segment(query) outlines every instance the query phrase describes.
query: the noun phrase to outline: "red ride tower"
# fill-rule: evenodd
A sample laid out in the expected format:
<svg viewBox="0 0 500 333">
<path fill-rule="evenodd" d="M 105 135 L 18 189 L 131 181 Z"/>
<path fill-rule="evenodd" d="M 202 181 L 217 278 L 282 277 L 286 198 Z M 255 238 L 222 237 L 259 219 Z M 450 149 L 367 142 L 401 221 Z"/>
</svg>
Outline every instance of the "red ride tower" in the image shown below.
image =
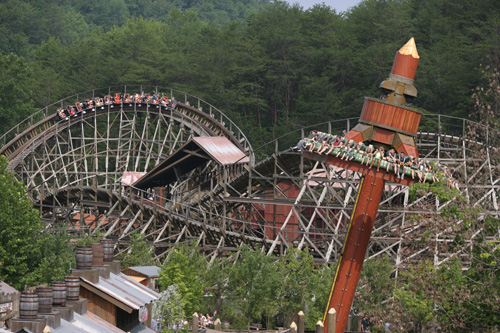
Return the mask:
<svg viewBox="0 0 500 333">
<path fill-rule="evenodd" d="M 403 152 L 407 155 L 418 157 L 415 140 L 422 112 L 411 107 L 413 99 L 417 96 L 417 89 L 413 86 L 413 82 L 418 64 L 419 57 L 414 40 L 412 37 L 396 54 L 389 78 L 380 84 L 381 98 L 374 98 L 366 97 L 357 126 L 346 135 L 346 139 L 353 139 L 357 141 L 368 141 L 394 147 L 399 152 Z"/>
<path fill-rule="evenodd" d="M 414 40 L 412 37 L 396 54 L 389 78 L 380 84 L 381 94 L 380 98 L 374 98 L 366 97 L 360 117 L 359 123 L 344 137 L 376 146 L 382 146 L 386 149 L 394 148 L 399 152 L 418 157 L 415 140 L 422 113 L 411 107 L 411 102 L 418 94 L 413 82 L 419 60 Z M 384 170 L 378 171 L 356 162 L 345 161 L 333 156 L 326 156 L 308 152 L 304 152 L 305 157 L 355 171 L 363 174 L 340 258 L 337 267 L 328 302 L 323 319 L 326 333 L 327 329 L 327 312 L 333 307 L 337 313 L 336 332 L 344 332 L 360 275 L 366 252 L 386 180 L 407 185 L 412 184 L 412 179 L 401 180 L 392 173 L 388 173 Z"/>
</svg>

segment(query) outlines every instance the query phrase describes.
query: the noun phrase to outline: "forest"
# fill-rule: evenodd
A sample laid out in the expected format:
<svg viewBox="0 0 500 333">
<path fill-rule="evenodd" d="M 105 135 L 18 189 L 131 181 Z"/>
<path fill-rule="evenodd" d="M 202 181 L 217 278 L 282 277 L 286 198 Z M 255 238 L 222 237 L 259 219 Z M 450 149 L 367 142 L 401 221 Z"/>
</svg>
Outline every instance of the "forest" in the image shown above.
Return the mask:
<svg viewBox="0 0 500 333">
<path fill-rule="evenodd" d="M 324 4 L 307 9 L 278 0 L 107 0 L 1 0 L 0 8 L 0 135 L 40 108 L 77 93 L 103 87 L 142 84 L 177 89 L 201 98 L 224 112 L 242 129 L 255 147 L 302 127 L 325 121 L 359 116 L 364 96 L 378 97 L 378 85 L 388 77 L 396 51 L 414 36 L 421 59 L 415 79 L 418 96 L 413 106 L 424 112 L 473 119 L 497 128 L 500 111 L 500 7 L 498 0 L 364 0 L 346 12 L 337 12 Z M 382 319 L 418 331 L 438 323 L 443 331 L 466 332 L 495 332 L 500 326 L 500 244 L 483 242 L 476 238 L 473 264 L 465 269 L 458 260 L 436 268 L 429 262 L 422 262 L 395 279 L 387 262 L 373 260 L 366 263 L 354 310 L 367 313 L 374 324 L 372 332 L 384 329 L 376 325 Z M 189 315 L 192 310 L 214 311 L 216 298 L 225 299 L 219 310 L 238 328 L 246 328 L 251 321 L 266 324 L 282 322 L 298 311 L 308 309 L 307 326 L 313 329 L 323 310 L 332 267 L 315 268 L 308 253 L 290 251 L 288 257 L 273 260 L 247 249 L 242 249 L 241 265 L 234 265 L 230 258 L 215 262 L 210 269 L 195 249 L 177 249 L 161 273 L 161 285 L 166 288 L 174 281 L 186 281 L 179 290 L 193 296 L 182 300 L 182 314 Z M 64 275 L 72 253 L 66 234 L 46 235 L 35 242 L 25 241 L 39 237 L 41 225 L 33 211 L 20 220 L 0 209 L 0 278 L 17 287 L 54 278 L 54 274 Z M 2 157 L 0 165 L 2 203 L 9 203 L 23 211 L 30 211 L 23 189 L 7 171 L 7 162 Z M 205 299 L 200 288 L 216 285 L 221 288 L 217 297 Z M 488 219 L 485 223 L 488 234 L 497 235 L 500 225 L 498 219 Z M 254 294 L 236 286 L 258 282 L 267 289 L 256 289 Z M 447 221 L 463 213 L 448 211 Z M 256 265 L 268 275 L 254 274 Z M 476 216 L 472 212 L 467 221 L 474 225 Z M 187 280 L 188 276 L 199 276 L 198 280 Z M 179 274 L 178 266 L 188 267 Z M 16 247 L 3 247 L 14 242 Z"/>
<path fill-rule="evenodd" d="M 36 110 L 75 93 L 108 86 L 146 84 L 177 89 L 202 98 L 228 115 L 246 134 L 255 147 L 302 126 L 342 118 L 359 116 L 364 96 L 378 97 L 378 86 L 389 74 L 396 51 L 414 36 L 421 59 L 415 80 L 418 96 L 414 106 L 426 112 L 478 119 L 472 96 L 476 88 L 487 88 L 492 74 L 498 71 L 500 43 L 500 13 L 497 0 L 365 0 L 346 12 L 339 13 L 326 5 L 318 5 L 308 10 L 284 2 L 264 0 L 232 1 L 149 0 L 133 1 L 128 0 L 96 1 L 66 0 L 60 1 L 5 0 L 0 3 L 0 135 Z M 498 104 L 493 104 L 495 117 L 498 113 Z"/>
</svg>

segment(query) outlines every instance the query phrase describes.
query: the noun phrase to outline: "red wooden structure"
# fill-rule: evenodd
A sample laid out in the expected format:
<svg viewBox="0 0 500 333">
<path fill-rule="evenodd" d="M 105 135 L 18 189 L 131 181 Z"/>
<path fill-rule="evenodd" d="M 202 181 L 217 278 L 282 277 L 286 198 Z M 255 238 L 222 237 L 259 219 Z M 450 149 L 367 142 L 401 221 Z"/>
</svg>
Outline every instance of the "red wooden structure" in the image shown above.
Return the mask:
<svg viewBox="0 0 500 333">
<path fill-rule="evenodd" d="M 345 137 L 360 142 L 360 141 L 389 149 L 393 147 L 399 152 L 403 152 L 407 155 L 418 156 L 415 140 L 421 116 L 421 112 L 410 107 L 412 99 L 418 95 L 413 82 L 419 58 L 413 37 L 396 53 L 390 77 L 381 83 L 382 96 L 378 99 L 374 98 L 366 98 L 360 117 L 359 122 Z M 371 234 L 386 180 L 411 185 L 411 179 L 401 180 L 383 170 L 378 171 L 374 168 L 370 169 L 355 162 L 348 162 L 329 155 L 325 163 L 359 172 L 363 174 L 346 236 L 332 286 L 328 303 L 323 319 L 326 333 L 327 329 L 327 313 L 333 307 L 337 313 L 336 332 L 344 332 L 360 275 Z M 312 158 L 311 153 L 307 152 L 303 156 Z"/>
</svg>

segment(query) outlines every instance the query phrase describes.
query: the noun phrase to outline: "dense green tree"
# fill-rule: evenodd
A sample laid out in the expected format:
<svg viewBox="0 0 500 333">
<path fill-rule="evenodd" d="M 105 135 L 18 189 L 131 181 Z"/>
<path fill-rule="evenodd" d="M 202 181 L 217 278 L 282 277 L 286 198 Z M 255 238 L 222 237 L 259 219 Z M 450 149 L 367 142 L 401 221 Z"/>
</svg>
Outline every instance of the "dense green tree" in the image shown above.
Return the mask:
<svg viewBox="0 0 500 333">
<path fill-rule="evenodd" d="M 21 184 L 7 168 L 7 162 L 5 156 L 0 156 L 0 279 L 19 290 L 23 290 L 28 278 L 28 274 L 36 268 L 40 260 L 40 242 L 37 241 L 40 235 L 41 223 L 38 215 L 38 211 L 33 209 L 31 202 L 27 196 L 25 187 Z"/>
<path fill-rule="evenodd" d="M 276 261 L 273 256 L 268 256 L 260 250 L 253 250 L 244 245 L 240 249 L 239 254 L 238 263 L 231 267 L 229 274 L 228 282 L 226 286 L 225 295 L 232 300 L 231 305 L 240 311 L 247 321 L 245 327 L 249 328 L 252 318 L 260 318 L 266 310 L 270 311 L 269 302 L 276 302 L 278 288 L 282 277 L 278 272 Z"/>
<path fill-rule="evenodd" d="M 33 68 L 39 84 L 34 85 L 33 90 L 34 90 L 33 95 L 37 97 L 37 103 L 40 105 L 48 105 L 61 98 L 65 97 L 64 93 L 69 83 L 68 78 L 64 73 L 66 64 L 66 55 L 68 51 L 63 46 L 59 39 L 52 37 L 45 41 L 38 48 L 33 51 L 32 57 L 34 65 Z"/>
<path fill-rule="evenodd" d="M 203 288 L 204 287 L 203 280 L 204 273 L 207 265 L 203 257 L 199 255 L 197 247 L 182 246 L 171 251 L 160 272 L 160 276 L 158 281 L 161 288 L 165 289 L 174 284 L 182 296 L 184 303 L 184 313 L 189 317 L 196 312 L 199 312 L 204 293 Z"/>
<path fill-rule="evenodd" d="M 28 284 L 33 285 L 49 284 L 53 281 L 63 281 L 65 276 L 69 275 L 71 269 L 76 267 L 76 259 L 74 246 L 71 242 L 71 236 L 67 233 L 66 228 L 62 228 L 53 232 L 47 231 L 41 234 L 37 240 L 40 245 L 40 259 L 39 264 L 29 275 Z"/>
<path fill-rule="evenodd" d="M 4 133 L 34 112 L 34 103 L 31 91 L 34 81 L 34 75 L 32 66 L 24 60 L 24 58 L 11 54 L 4 56 L 0 55 L 0 133 Z"/>
<path fill-rule="evenodd" d="M 375 322 L 379 322 L 379 319 L 390 320 L 390 314 L 386 305 L 385 302 L 392 297 L 394 285 L 394 281 L 392 277 L 393 266 L 389 263 L 389 258 L 386 256 L 381 258 L 365 260 L 359 283 L 359 287 L 356 292 L 354 307 L 357 312 L 367 314 L 372 317 L 377 316 Z"/>
<path fill-rule="evenodd" d="M 290 318 L 306 308 L 306 299 L 312 297 L 311 291 L 314 290 L 311 286 L 311 277 L 314 272 L 314 260 L 307 250 L 299 250 L 290 246 L 285 255 L 281 257 L 277 264 L 279 273 L 282 277 L 279 289 L 280 312 L 287 317 L 285 322 L 288 322 Z"/>
<path fill-rule="evenodd" d="M 36 20 L 36 11 L 33 6 L 25 2 L 20 2 L 13 0 L 8 0 L 0 2 L 0 46 L 1 54 L 6 54 L 13 53 L 19 55 L 26 55 L 30 45 L 30 33 L 33 29 L 32 25 Z"/>
<path fill-rule="evenodd" d="M 114 26 L 121 26 L 126 22 L 130 14 L 125 0 L 109 0 L 105 1 L 99 0 L 87 0 L 83 1 L 77 0 L 72 3 L 73 7 L 86 18 L 87 22 L 95 25 L 104 27 L 106 29 L 112 28 Z"/>
<path fill-rule="evenodd" d="M 295 99 L 297 88 L 301 75 L 301 66 L 297 66 L 301 61 L 302 48 L 305 42 L 300 33 L 300 21 L 301 9 L 296 5 L 291 7 L 285 3 L 280 2 L 268 8 L 262 14 L 253 16 L 248 22 L 247 34 L 260 37 L 256 40 L 262 47 L 262 60 L 265 67 L 262 79 L 265 89 L 265 97 L 268 104 L 266 121 L 275 126 L 282 120 L 285 125 L 289 122 L 291 114 L 296 110 Z"/>
<path fill-rule="evenodd" d="M 175 327 L 176 327 L 175 331 L 178 332 L 186 316 L 184 312 L 185 301 L 176 285 L 171 285 L 161 293 L 159 298 L 153 304 L 153 312 L 152 317 L 157 321 L 161 328 L 163 328 L 162 332 L 170 331 Z"/>
<path fill-rule="evenodd" d="M 208 3 L 179 1 L 161 4 L 157 1 L 121 2 L 130 12 L 133 19 L 104 28 L 108 32 L 97 30 L 90 32 L 88 24 L 75 24 L 82 18 L 74 14 L 72 20 L 65 19 L 66 7 L 78 13 L 90 11 L 107 16 L 106 11 L 97 9 L 105 5 L 107 11 L 112 5 L 96 2 L 91 5 L 73 0 L 60 3 L 46 1 L 41 4 L 23 3 L 23 24 L 16 24 L 18 15 L 9 16 L 0 27 L 5 38 L 14 32 L 22 34 L 16 41 L 25 54 L 35 45 L 42 43 L 30 56 L 28 63 L 32 62 L 38 78 L 35 91 L 40 106 L 78 91 L 119 84 L 145 84 L 162 85 L 184 90 L 205 99 L 223 110 L 244 129 L 247 135 L 258 145 L 301 125 L 358 115 L 365 95 L 377 96 L 379 83 L 387 77 L 396 51 L 411 37 L 415 36 L 421 59 L 415 83 L 420 95 L 414 104 L 432 112 L 466 116 L 470 114 L 472 88 L 486 86 L 478 66 L 482 63 L 489 68 L 497 68 L 499 51 L 498 30 L 498 17 L 495 13 L 493 0 L 486 1 L 480 6 L 473 0 L 427 2 L 410 0 L 392 1 L 365 0 L 345 13 L 339 14 L 329 7 L 318 5 L 308 10 L 279 1 L 273 4 L 265 1 L 248 2 L 245 8 L 258 7 L 244 24 L 233 21 L 221 25 L 206 21 L 202 15 L 219 15 L 217 11 L 226 6 L 224 1 Z M 47 28 L 44 20 L 36 34 L 31 34 L 32 22 L 46 18 L 50 7 L 51 26 Z M 227 8 L 226 13 L 233 20 L 231 12 L 245 12 L 236 1 L 233 8 Z M 2 4 L 8 12 L 18 10 L 8 1 Z M 71 22 L 71 26 L 65 27 L 64 22 Z M 96 19 L 92 26 L 103 20 Z M 2 44 L 9 48 L 9 41 Z"/>
<path fill-rule="evenodd" d="M 308 293 L 305 299 L 305 304 L 304 309 L 308 309 L 310 311 L 305 311 L 306 319 L 305 326 L 310 330 L 315 330 L 317 321 L 323 320 L 323 316 L 328 302 L 332 284 L 335 274 L 336 264 L 329 265 L 321 265 L 315 268 L 311 275 L 309 276 L 308 287 Z"/>
<path fill-rule="evenodd" d="M 145 235 L 139 232 L 135 232 L 130 235 L 130 250 L 122 257 L 121 262 L 123 268 L 127 268 L 133 266 L 150 266 L 154 264 L 154 255 L 150 247 L 145 240 Z"/>
</svg>

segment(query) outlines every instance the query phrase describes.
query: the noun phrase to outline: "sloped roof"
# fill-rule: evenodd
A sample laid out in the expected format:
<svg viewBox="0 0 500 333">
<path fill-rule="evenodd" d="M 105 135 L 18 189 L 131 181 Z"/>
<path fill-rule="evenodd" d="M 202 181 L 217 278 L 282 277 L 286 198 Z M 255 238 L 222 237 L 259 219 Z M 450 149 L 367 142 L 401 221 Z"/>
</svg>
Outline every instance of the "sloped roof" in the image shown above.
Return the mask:
<svg viewBox="0 0 500 333">
<path fill-rule="evenodd" d="M 192 140 L 198 144 L 202 149 L 221 165 L 226 165 L 238 163 L 249 163 L 249 158 L 245 154 L 228 139 L 225 137 L 193 137 Z"/>
<path fill-rule="evenodd" d="M 6 295 L 16 293 L 18 293 L 18 291 L 14 288 L 2 281 L 0 281 L 0 292 L 5 294 Z"/>
<path fill-rule="evenodd" d="M 161 269 L 160 267 L 156 266 L 136 266 L 132 267 L 128 267 L 129 270 L 132 270 L 150 278 L 159 277 L 159 273 Z"/>
<path fill-rule="evenodd" d="M 139 283 L 133 279 L 122 273 L 116 274 L 110 273 L 110 278 L 100 278 L 98 283 L 94 283 L 80 276 L 81 282 L 81 286 L 89 290 L 94 292 L 124 310 L 130 313 L 134 310 L 138 310 L 147 304 L 159 298 L 159 294 L 147 287 Z"/>
<path fill-rule="evenodd" d="M 206 165 L 209 161 L 213 160 L 220 165 L 224 166 L 249 162 L 249 158 L 227 138 L 218 137 L 194 137 L 189 140 L 183 145 L 134 183 L 133 186 L 142 189 L 151 188 L 157 186 L 164 186 L 176 180 L 178 176 L 184 175 L 197 167 Z"/>
<path fill-rule="evenodd" d="M 61 318 L 61 325 L 57 328 L 50 328 L 52 332 L 77 333 L 126 333 L 117 327 L 112 325 L 96 315 L 90 312 L 88 312 L 83 315 L 81 315 L 75 312 L 74 314 L 73 321 L 69 322 Z"/>
<path fill-rule="evenodd" d="M 137 325 L 137 326 L 130 330 L 130 333 L 154 333 L 155 331 L 149 328 L 142 324 Z"/>
</svg>

